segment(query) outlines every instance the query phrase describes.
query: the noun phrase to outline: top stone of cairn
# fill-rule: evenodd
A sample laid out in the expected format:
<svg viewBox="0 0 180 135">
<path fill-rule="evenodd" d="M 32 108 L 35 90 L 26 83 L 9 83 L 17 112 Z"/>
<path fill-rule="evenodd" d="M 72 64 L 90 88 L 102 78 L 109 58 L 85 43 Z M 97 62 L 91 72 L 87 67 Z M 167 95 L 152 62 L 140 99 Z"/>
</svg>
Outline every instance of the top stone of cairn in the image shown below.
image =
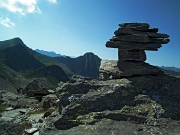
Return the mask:
<svg viewBox="0 0 180 135">
<path fill-rule="evenodd" d="M 142 31 L 147 31 L 149 29 L 150 25 L 147 23 L 123 23 L 118 25 L 122 28 L 123 28 L 135 30 Z"/>
<path fill-rule="evenodd" d="M 158 49 L 158 48 L 162 47 L 161 44 L 166 44 L 170 41 L 169 39 L 169 35 L 160 33 L 156 33 L 158 32 L 158 28 L 148 28 L 151 26 L 147 23 L 123 23 L 118 25 L 121 27 L 113 33 L 116 35 L 114 36 L 106 43 L 106 47 L 123 49 L 128 50 L 148 50 L 157 51 Z"/>
</svg>

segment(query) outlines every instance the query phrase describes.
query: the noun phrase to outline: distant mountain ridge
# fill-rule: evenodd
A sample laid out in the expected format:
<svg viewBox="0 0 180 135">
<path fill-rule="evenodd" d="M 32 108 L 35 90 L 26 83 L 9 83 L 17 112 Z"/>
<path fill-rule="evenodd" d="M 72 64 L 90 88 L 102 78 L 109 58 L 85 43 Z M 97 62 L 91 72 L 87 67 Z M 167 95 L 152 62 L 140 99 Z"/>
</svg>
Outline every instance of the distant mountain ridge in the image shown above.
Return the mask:
<svg viewBox="0 0 180 135">
<path fill-rule="evenodd" d="M 180 76 L 180 68 L 172 67 L 160 66 L 162 67 L 158 67 L 162 69 L 162 71 L 163 71 L 168 74 L 174 76 Z"/>
<path fill-rule="evenodd" d="M 167 70 L 171 70 L 176 72 L 180 72 L 180 68 L 175 67 L 171 67 L 161 66 L 160 68 Z"/>
<path fill-rule="evenodd" d="M 51 57 L 66 57 L 77 58 L 74 56 L 69 56 L 58 54 L 53 51 L 48 51 L 37 49 L 33 50 L 41 54 Z"/>
<path fill-rule="evenodd" d="M 41 54 L 52 57 L 67 57 L 64 55 L 58 54 L 53 51 L 46 51 L 38 49 L 33 50 Z"/>
</svg>

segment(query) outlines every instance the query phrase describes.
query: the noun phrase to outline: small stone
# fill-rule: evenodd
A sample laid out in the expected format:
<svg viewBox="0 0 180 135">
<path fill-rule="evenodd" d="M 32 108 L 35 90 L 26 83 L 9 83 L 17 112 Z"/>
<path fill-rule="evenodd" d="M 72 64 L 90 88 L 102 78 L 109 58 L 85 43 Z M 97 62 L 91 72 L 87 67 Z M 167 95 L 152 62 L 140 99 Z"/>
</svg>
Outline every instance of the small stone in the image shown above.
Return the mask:
<svg viewBox="0 0 180 135">
<path fill-rule="evenodd" d="M 43 123 L 43 120 L 41 119 L 40 118 L 38 122 L 40 123 Z"/>
<path fill-rule="evenodd" d="M 53 106 L 56 106 L 57 104 L 56 100 L 57 102 L 57 96 L 54 94 L 48 94 L 50 95 L 43 96 L 42 100 L 43 106 L 43 108 L 49 108 Z"/>
<path fill-rule="evenodd" d="M 31 135 L 38 131 L 38 129 L 36 128 L 32 128 L 30 129 L 26 129 L 24 132 L 29 135 Z"/>
<path fill-rule="evenodd" d="M 38 131 L 33 134 L 34 135 L 40 135 L 40 132 Z"/>
<path fill-rule="evenodd" d="M 45 112 L 43 118 L 45 118 L 51 115 L 53 113 L 49 112 Z"/>
<path fill-rule="evenodd" d="M 14 109 L 11 107 L 9 107 L 5 109 L 5 111 L 9 111 Z"/>
<path fill-rule="evenodd" d="M 24 114 L 28 111 L 25 109 L 20 109 L 19 111 L 20 113 Z"/>
<path fill-rule="evenodd" d="M 152 32 L 157 33 L 158 32 L 158 28 L 151 28 L 146 31 L 148 32 Z"/>
<path fill-rule="evenodd" d="M 55 94 L 55 91 L 53 90 L 46 90 L 51 94 Z"/>
</svg>

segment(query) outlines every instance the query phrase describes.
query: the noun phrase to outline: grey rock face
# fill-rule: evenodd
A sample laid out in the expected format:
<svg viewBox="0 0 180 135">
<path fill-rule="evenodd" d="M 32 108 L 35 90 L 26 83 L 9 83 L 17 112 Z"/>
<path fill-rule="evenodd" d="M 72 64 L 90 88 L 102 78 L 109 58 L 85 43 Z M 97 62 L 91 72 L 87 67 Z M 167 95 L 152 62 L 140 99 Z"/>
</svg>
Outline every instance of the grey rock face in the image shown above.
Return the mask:
<svg viewBox="0 0 180 135">
<path fill-rule="evenodd" d="M 25 132 L 27 135 L 31 135 L 38 131 L 38 129 L 36 128 L 33 128 L 25 130 Z"/>
<path fill-rule="evenodd" d="M 105 80 L 114 79 L 118 77 L 119 77 L 122 72 L 122 71 L 119 70 L 118 65 L 117 67 L 118 61 L 116 60 L 102 60 L 101 63 L 99 70 L 100 73 L 99 78 L 101 80 Z"/>
<path fill-rule="evenodd" d="M 49 108 L 55 106 L 57 106 L 57 96 L 55 94 L 51 94 L 49 95 L 43 96 L 42 98 L 43 108 Z"/>
<path fill-rule="evenodd" d="M 139 50 L 141 51 L 137 50 L 128 50 L 118 49 L 118 55 L 119 61 L 145 61 L 146 59 L 146 55 L 144 50 Z"/>
<path fill-rule="evenodd" d="M 143 122 L 144 126 L 149 125 L 147 126 L 153 125 L 153 127 L 159 126 L 160 122 L 160 117 L 164 116 L 169 117 L 171 116 L 179 118 L 178 113 L 179 107 L 177 97 L 175 99 L 167 96 L 167 94 L 177 94 L 178 90 L 179 79 L 168 76 L 162 73 L 160 76 L 159 72 L 157 75 L 152 75 L 136 76 L 125 78 L 119 79 L 111 77 L 111 79 L 104 81 L 99 81 L 91 79 L 84 77 L 74 77 L 71 81 L 61 84 L 62 87 L 58 89 L 58 96 L 60 101 L 59 108 L 60 115 L 54 117 L 48 116 L 47 120 L 50 125 L 54 124 L 55 130 L 51 129 L 51 133 L 56 130 L 61 132 L 66 133 L 72 129 L 77 129 L 79 126 L 84 125 L 88 126 L 93 125 L 104 119 L 119 121 L 128 121 L 129 123 L 134 122 L 138 123 L 138 125 Z M 102 61 L 102 63 L 110 68 L 114 65 L 114 67 L 118 67 L 118 61 Z M 83 93 L 77 90 L 82 88 L 83 85 L 79 85 L 79 83 L 89 84 L 90 87 Z M 138 66 L 142 66 L 145 62 L 135 62 Z M 171 87 L 172 82 L 176 82 L 175 85 L 177 89 Z M 160 88 L 164 88 L 164 84 L 166 84 L 169 90 L 162 89 Z M 149 68 L 147 65 L 147 70 L 154 70 L 149 64 Z M 177 111 L 173 114 L 169 111 L 175 110 L 176 107 Z M 171 102 L 177 103 L 172 107 Z M 165 128 L 162 128 L 162 133 L 164 133 Z M 73 85 L 73 90 L 69 91 L 69 90 Z M 67 104 L 64 104 L 65 99 Z M 163 95 L 161 98 L 159 94 Z M 146 95 L 142 94 L 146 92 Z M 163 100 L 167 99 L 167 102 Z M 87 133 L 91 133 L 88 130 Z M 170 91 L 174 90 L 172 93 Z M 112 68 L 112 72 L 114 71 Z M 76 91 L 76 93 L 73 92 Z M 154 130 L 151 131 L 154 132 Z"/>
<path fill-rule="evenodd" d="M 23 133 L 24 128 L 22 124 L 18 123 L 14 123 L 1 120 L 0 121 L 0 134 L 3 135 L 19 135 Z"/>
<path fill-rule="evenodd" d="M 163 73 L 160 69 L 155 67 L 156 66 L 149 65 L 148 63 L 142 62 L 124 61 L 107 60 L 103 60 L 101 63 L 100 70 L 100 78 L 98 79 L 102 80 L 117 79 L 119 79 L 125 77 L 137 76 L 142 75 L 154 75 L 163 74 Z"/>
</svg>

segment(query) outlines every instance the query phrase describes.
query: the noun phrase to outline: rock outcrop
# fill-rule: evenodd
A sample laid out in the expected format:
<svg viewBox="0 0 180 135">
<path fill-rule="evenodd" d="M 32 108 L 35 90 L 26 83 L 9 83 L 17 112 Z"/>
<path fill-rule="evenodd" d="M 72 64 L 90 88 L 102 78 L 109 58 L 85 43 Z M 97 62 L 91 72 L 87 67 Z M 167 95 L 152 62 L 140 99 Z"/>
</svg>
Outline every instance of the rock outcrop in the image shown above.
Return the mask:
<svg viewBox="0 0 180 135">
<path fill-rule="evenodd" d="M 118 48 L 118 60 L 117 62 L 113 61 L 103 61 L 101 62 L 100 73 L 100 79 L 105 79 L 116 78 L 129 77 L 137 75 L 155 75 L 160 74 L 163 72 L 161 70 L 144 62 L 146 58 L 145 50 L 157 51 L 157 49 L 163 46 L 160 44 L 166 44 L 170 41 L 168 37 L 170 36 L 166 34 L 156 33 L 158 32 L 158 28 L 153 28 L 149 29 L 150 24 L 144 23 L 125 23 L 123 24 L 119 24 L 120 28 L 114 32 L 115 36 L 114 36 L 106 43 L 106 47 L 114 48 Z M 112 65 L 110 70 L 108 70 L 108 66 L 106 65 Z"/>
<path fill-rule="evenodd" d="M 93 133 L 98 135 L 100 128 L 110 121 L 112 128 L 108 129 L 110 130 L 109 134 L 171 134 L 170 132 L 176 133 L 176 131 L 171 131 L 163 128 L 163 122 L 165 119 L 160 117 L 170 118 L 180 120 L 179 113 L 180 110 L 178 96 L 180 85 L 180 79 L 164 74 L 160 69 L 145 62 L 146 58 L 145 50 L 156 50 L 161 47 L 161 45 L 169 42 L 168 35 L 157 33 L 159 29 L 155 28 L 149 29 L 149 24 L 145 23 L 127 23 L 123 24 L 120 24 L 121 28 L 114 32 L 116 36 L 106 43 L 107 47 L 119 48 L 118 52 L 119 60 L 102 60 L 100 68 L 100 81 L 85 77 L 79 76 L 73 76 L 69 82 L 65 83 L 59 83 L 59 87 L 57 89 L 57 95 L 59 98 L 59 115 L 55 117 L 50 115 L 47 119 L 47 126 L 42 132 L 43 134 L 49 131 L 45 130 L 51 128 L 51 133 L 57 133 L 82 134 L 82 132 L 89 134 Z M 135 131 L 131 131 L 134 129 L 129 129 L 125 131 L 113 130 L 115 129 L 114 120 L 119 121 L 126 121 L 132 127 L 134 122 L 139 125 L 144 124 L 139 128 Z M 93 131 L 89 131 L 89 127 L 93 127 Z M 107 132 L 103 132 L 103 134 L 108 134 Z M 119 128 L 121 124 L 118 122 Z M 128 128 L 127 124 L 124 128 Z M 52 127 L 52 121 L 54 125 Z M 80 126 L 84 124 L 84 127 Z M 179 125 L 177 127 L 173 125 L 177 129 Z"/>
<path fill-rule="evenodd" d="M 128 133 L 133 134 L 134 131 L 138 134 L 167 134 L 176 133 L 180 125 L 176 123 L 177 121 L 173 124 L 173 120 L 165 118 L 170 118 L 178 120 L 180 119 L 179 114 L 180 109 L 179 105 L 180 103 L 178 99 L 180 84 L 180 79 L 170 76 L 164 74 L 160 74 L 156 76 L 152 75 L 140 76 L 135 76 L 127 78 L 117 79 L 111 79 L 104 81 L 100 81 L 92 79 L 87 77 L 77 76 L 73 76 L 71 80 L 65 83 L 61 82 L 57 90 L 57 95 L 59 98 L 59 113 L 53 113 L 45 120 L 46 124 L 45 129 L 41 130 L 42 134 L 50 133 L 59 134 L 82 134 L 84 131 L 88 134 L 93 132 L 94 134 L 98 135 L 100 129 L 108 125 L 104 123 L 109 123 L 114 128 L 110 129 L 111 132 L 115 132 L 118 134 L 124 133 L 124 134 Z M 115 129 L 117 123 L 120 127 L 120 125 L 124 122 L 126 130 L 113 130 Z M 171 125 L 168 129 L 163 123 L 168 120 Z M 131 129 L 127 130 L 128 126 L 134 126 L 133 123 L 136 123 L 138 127 Z M 172 125 L 176 130 L 169 130 Z M 92 131 L 88 130 L 93 127 Z M 101 133 L 106 134 L 103 130 Z M 118 123 L 113 122 L 118 121 Z"/>
</svg>

